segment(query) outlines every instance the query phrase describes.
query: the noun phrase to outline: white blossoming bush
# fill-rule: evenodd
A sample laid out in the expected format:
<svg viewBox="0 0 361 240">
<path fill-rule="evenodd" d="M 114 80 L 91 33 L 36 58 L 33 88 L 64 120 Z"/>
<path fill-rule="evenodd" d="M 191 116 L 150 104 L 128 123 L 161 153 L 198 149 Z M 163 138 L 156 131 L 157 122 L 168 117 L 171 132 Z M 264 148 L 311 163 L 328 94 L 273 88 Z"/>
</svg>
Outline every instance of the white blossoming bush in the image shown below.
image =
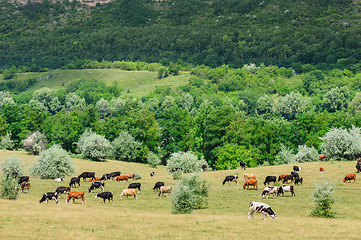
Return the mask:
<svg viewBox="0 0 361 240">
<path fill-rule="evenodd" d="M 9 157 L 5 157 L 5 158 L 1 163 L 1 168 L 3 175 L 7 178 L 14 178 L 20 176 L 24 174 L 24 168 L 25 164 L 24 163 L 21 159 L 20 157 L 13 155 Z"/>
<path fill-rule="evenodd" d="M 28 135 L 28 137 L 22 141 L 22 145 L 25 150 L 32 152 L 32 154 L 37 155 L 42 151 L 46 149 L 46 145 L 47 143 L 45 134 L 42 133 L 38 131 Z"/>
<path fill-rule="evenodd" d="M 86 130 L 81 136 L 78 142 L 78 144 L 77 149 L 78 153 L 82 154 L 87 158 L 91 160 L 97 161 L 98 160 L 103 159 L 110 155 L 111 147 L 111 145 L 109 141 L 102 136 L 95 133 L 90 130 Z"/>
<path fill-rule="evenodd" d="M 301 163 L 306 162 L 316 161 L 319 160 L 318 155 L 318 154 L 317 150 L 313 147 L 308 147 L 304 145 L 298 147 L 298 151 L 296 155 L 294 157 L 295 162 Z"/>
<path fill-rule="evenodd" d="M 184 173 L 200 172 L 201 170 L 202 165 L 207 165 L 207 162 L 203 159 L 205 158 L 198 159 L 198 157 L 192 153 L 190 152 L 176 152 L 178 153 L 173 153 L 167 162 L 167 169 L 170 173 L 171 172 L 173 168 L 182 168 Z"/>
<path fill-rule="evenodd" d="M 280 150 L 276 156 L 275 159 L 274 164 L 276 165 L 285 164 L 294 163 L 295 161 L 295 157 L 293 153 L 293 151 L 283 144 L 281 144 L 280 149 Z"/>
<path fill-rule="evenodd" d="M 121 132 L 117 138 L 113 140 L 112 144 L 111 142 L 113 156 L 116 160 L 127 161 L 132 162 L 130 161 L 135 161 L 137 154 L 137 152 L 141 145 L 141 143 L 135 140 L 135 138 L 127 132 Z"/>
</svg>

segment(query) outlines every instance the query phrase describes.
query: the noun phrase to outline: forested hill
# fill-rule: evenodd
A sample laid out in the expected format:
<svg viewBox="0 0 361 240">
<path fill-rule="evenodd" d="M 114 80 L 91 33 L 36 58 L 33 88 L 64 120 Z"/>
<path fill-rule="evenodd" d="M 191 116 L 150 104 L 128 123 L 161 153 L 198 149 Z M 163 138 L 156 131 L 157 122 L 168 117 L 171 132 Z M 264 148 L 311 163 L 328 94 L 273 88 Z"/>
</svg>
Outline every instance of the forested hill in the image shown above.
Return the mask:
<svg viewBox="0 0 361 240">
<path fill-rule="evenodd" d="M 36 69 L 40 67 L 57 68 L 80 59 L 116 61 L 123 60 L 167 63 L 172 62 L 185 62 L 197 65 L 203 64 L 213 67 L 225 64 L 236 68 L 251 63 L 292 67 L 297 71 L 301 64 L 313 64 L 319 69 L 332 68 L 348 68 L 354 71 L 359 68 L 361 53 L 360 1 L 346 0 L 285 0 L 281 1 L 271 0 L 176 0 L 162 1 L 138 0 L 117 0 L 107 4 L 90 7 L 74 1 L 31 3 L 24 5 L 12 4 L 0 1 L 0 68 L 22 65 Z"/>
</svg>

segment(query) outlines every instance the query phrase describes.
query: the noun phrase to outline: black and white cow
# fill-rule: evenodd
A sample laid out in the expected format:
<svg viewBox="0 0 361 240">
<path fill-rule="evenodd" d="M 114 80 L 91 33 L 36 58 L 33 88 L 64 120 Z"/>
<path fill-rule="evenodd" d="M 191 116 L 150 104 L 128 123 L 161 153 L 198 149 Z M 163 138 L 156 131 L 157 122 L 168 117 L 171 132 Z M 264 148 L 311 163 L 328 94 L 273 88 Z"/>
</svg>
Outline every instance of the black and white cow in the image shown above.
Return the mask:
<svg viewBox="0 0 361 240">
<path fill-rule="evenodd" d="M 128 189 L 136 189 L 136 187 L 139 191 L 140 193 L 141 189 L 141 183 L 131 183 L 130 185 L 129 183 Z"/>
<path fill-rule="evenodd" d="M 264 189 L 260 196 L 261 196 L 261 200 L 262 199 L 265 197 L 263 196 L 267 196 L 266 198 L 268 199 L 270 194 L 275 194 L 277 198 L 278 187 L 274 186 L 270 186 L 265 188 Z"/>
<path fill-rule="evenodd" d="M 86 181 L 86 178 L 95 178 L 95 172 L 84 172 L 77 177 L 79 178 L 83 178 L 83 181 Z"/>
<path fill-rule="evenodd" d="M 113 194 L 110 192 L 103 192 L 101 193 L 96 193 L 95 198 L 99 197 L 103 199 L 103 203 L 105 203 L 106 198 L 110 203 L 110 200 L 113 201 Z"/>
<path fill-rule="evenodd" d="M 76 187 L 76 182 L 79 186 L 80 188 L 80 178 L 76 177 L 72 177 L 74 178 L 71 178 L 69 185 L 69 187 L 73 187 L 72 186 Z"/>
<path fill-rule="evenodd" d="M 229 186 L 231 181 L 237 182 L 235 183 L 238 184 L 238 175 L 229 175 L 231 176 L 226 176 L 222 184 L 224 185 L 227 181 L 229 184 Z"/>
<path fill-rule="evenodd" d="M 265 178 L 264 185 L 268 184 L 268 185 L 272 182 L 276 183 L 277 178 L 275 177 L 277 176 L 268 176 Z"/>
<path fill-rule="evenodd" d="M 153 190 L 154 192 L 156 188 L 158 191 L 161 186 L 164 186 L 164 182 L 156 182 L 154 188 L 153 186 Z"/>
<path fill-rule="evenodd" d="M 150 171 L 150 177 L 153 177 L 155 173 L 154 172 L 153 170 L 151 173 Z"/>
<path fill-rule="evenodd" d="M 45 201 L 47 204 L 48 202 L 48 200 L 55 200 L 56 202 L 56 204 L 58 204 L 58 200 L 57 199 L 58 195 L 57 192 L 48 192 L 47 194 L 46 192 L 40 200 L 39 203 L 41 203 Z"/>
<path fill-rule="evenodd" d="M 238 164 L 240 164 L 240 168 L 244 168 L 242 169 L 246 170 L 246 164 L 242 161 Z"/>
<path fill-rule="evenodd" d="M 205 172 L 207 169 L 207 165 L 203 164 L 201 167 L 201 172 Z"/>
<path fill-rule="evenodd" d="M 301 170 L 301 167 L 295 166 L 293 166 L 293 171 L 297 171 L 297 172 Z"/>
<path fill-rule="evenodd" d="M 361 172 L 361 164 L 357 163 L 356 167 L 357 173 Z"/>
<path fill-rule="evenodd" d="M 170 171 L 173 172 L 179 171 L 183 172 L 183 169 L 181 167 L 178 167 L 174 168 Z"/>
<path fill-rule="evenodd" d="M 91 193 L 95 188 L 95 192 L 97 188 L 101 188 L 104 193 L 104 189 L 105 183 L 103 182 L 93 182 L 90 187 L 89 189 L 89 193 Z"/>
<path fill-rule="evenodd" d="M 98 180 L 107 180 L 112 178 L 112 175 L 110 174 L 103 174 L 101 178 Z"/>
<path fill-rule="evenodd" d="M 291 175 L 293 176 L 293 178 L 299 177 L 299 174 L 298 173 L 293 171 L 292 173 L 291 171 Z"/>
<path fill-rule="evenodd" d="M 285 186 L 280 186 L 278 190 L 277 195 L 278 197 L 281 193 L 283 197 L 284 195 L 284 193 L 287 192 L 291 192 L 291 197 L 294 196 L 295 196 L 294 187 L 295 186 L 289 185 L 283 185 Z"/>
<path fill-rule="evenodd" d="M 261 219 L 264 220 L 269 214 L 275 221 L 276 219 L 276 214 L 271 208 L 268 204 L 257 202 L 250 202 L 249 206 L 249 208 L 248 218 L 249 220 L 251 215 L 253 220 L 253 216 L 254 212 L 261 213 L 263 213 L 264 217 Z"/>
<path fill-rule="evenodd" d="M 59 197 L 61 194 L 66 194 L 70 193 L 71 189 L 70 187 L 58 187 L 55 192 L 56 192 Z"/>
<path fill-rule="evenodd" d="M 114 172 L 110 173 L 111 178 L 117 178 L 115 177 L 120 176 L 121 172 L 119 171 Z"/>
<path fill-rule="evenodd" d="M 29 176 L 20 176 L 18 180 L 18 184 L 21 184 L 23 182 L 29 182 Z"/>
<path fill-rule="evenodd" d="M 303 183 L 303 178 L 301 177 L 296 177 L 294 181 L 294 182 L 297 186 L 300 182 L 301 186 Z"/>
</svg>

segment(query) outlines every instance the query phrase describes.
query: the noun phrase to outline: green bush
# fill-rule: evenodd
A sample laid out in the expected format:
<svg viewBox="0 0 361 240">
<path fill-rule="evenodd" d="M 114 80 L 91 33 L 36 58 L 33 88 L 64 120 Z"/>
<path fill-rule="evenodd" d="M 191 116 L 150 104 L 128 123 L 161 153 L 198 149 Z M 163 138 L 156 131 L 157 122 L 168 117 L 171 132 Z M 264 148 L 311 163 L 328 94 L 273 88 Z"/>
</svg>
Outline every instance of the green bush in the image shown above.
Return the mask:
<svg viewBox="0 0 361 240">
<path fill-rule="evenodd" d="M 318 154 L 317 150 L 313 147 L 308 147 L 304 145 L 298 147 L 298 151 L 296 155 L 294 156 L 295 162 L 301 163 L 304 162 L 317 161 L 319 160 L 318 155 Z"/>
<path fill-rule="evenodd" d="M 17 199 L 18 197 L 18 193 L 19 191 L 17 178 L 7 178 L 3 176 L 0 183 L 0 197 L 2 198 L 13 199 Z"/>
<path fill-rule="evenodd" d="M 15 145 L 13 140 L 11 138 L 11 133 L 9 132 L 8 131 L 5 137 L 4 135 L 1 139 L 0 144 L 0 149 L 2 149 L 13 150 Z"/>
<path fill-rule="evenodd" d="M 111 144 L 112 148 L 112 153 L 113 157 L 117 160 L 126 161 L 131 162 L 136 160 L 137 154 L 138 149 L 141 147 L 141 143 L 135 140 L 135 138 L 127 132 L 121 132 L 117 138 L 115 138 Z"/>
<path fill-rule="evenodd" d="M 147 161 L 150 166 L 154 168 L 156 168 L 161 162 L 161 161 L 158 157 L 157 155 L 152 152 L 149 152 L 148 156 L 147 157 Z"/>
<path fill-rule="evenodd" d="M 43 179 L 46 178 L 59 178 L 59 177 L 63 178 L 70 175 L 74 173 L 74 164 L 72 159 L 71 159 L 69 154 L 58 145 L 54 145 L 47 150 L 41 152 L 37 161 L 31 166 L 30 171 L 33 176 L 38 176 Z"/>
<path fill-rule="evenodd" d="M 201 171 L 201 167 L 203 164 L 207 164 L 207 163 L 203 158 L 199 159 L 198 158 L 197 156 L 190 152 L 176 152 L 178 153 L 173 153 L 167 162 L 167 170 L 171 173 L 173 168 L 182 168 L 184 173 L 200 172 Z"/>
<path fill-rule="evenodd" d="M 20 157 L 13 155 L 9 157 L 5 157 L 5 158 L 1 163 L 1 168 L 3 175 L 4 173 L 5 178 L 15 178 L 13 177 L 24 175 L 24 168 L 25 164 L 24 163 L 21 159 Z"/>
<path fill-rule="evenodd" d="M 286 146 L 283 144 L 281 144 L 280 149 L 280 150 L 276 156 L 275 159 L 274 164 L 276 165 L 292 163 L 296 160 L 294 160 L 294 155 L 291 149 L 290 149 Z"/>
<path fill-rule="evenodd" d="M 335 202 L 333 195 L 335 191 L 335 187 L 334 189 L 335 184 L 333 183 L 329 184 L 327 180 L 327 178 L 322 175 L 321 180 L 320 182 L 315 181 L 315 191 L 313 192 L 311 197 L 313 198 L 316 204 L 316 207 L 311 211 L 311 215 L 317 217 L 332 218 L 335 216 L 336 212 L 331 210 L 332 206 Z"/>
<path fill-rule="evenodd" d="M 182 171 L 174 171 L 172 174 L 174 180 L 181 180 L 183 175 Z"/>
<path fill-rule="evenodd" d="M 91 160 L 97 161 L 98 160 L 103 159 L 110 155 L 111 145 L 109 141 L 102 136 L 92 132 L 91 130 L 86 130 L 80 137 L 77 148 L 78 153 L 83 154 L 87 158 Z"/>
<path fill-rule="evenodd" d="M 136 181 L 137 180 L 138 180 L 142 178 L 141 174 L 140 174 L 137 172 L 136 172 L 134 177 Z"/>
</svg>

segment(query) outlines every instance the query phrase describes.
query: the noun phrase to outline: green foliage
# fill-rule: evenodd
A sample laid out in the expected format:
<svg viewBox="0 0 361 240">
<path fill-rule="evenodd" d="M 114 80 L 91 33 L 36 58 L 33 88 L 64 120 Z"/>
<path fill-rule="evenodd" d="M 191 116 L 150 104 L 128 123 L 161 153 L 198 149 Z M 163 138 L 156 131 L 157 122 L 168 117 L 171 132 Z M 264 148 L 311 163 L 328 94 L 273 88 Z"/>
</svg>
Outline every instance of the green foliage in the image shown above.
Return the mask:
<svg viewBox="0 0 361 240">
<path fill-rule="evenodd" d="M 85 109 L 85 100 L 84 98 L 80 98 L 76 93 L 72 92 L 72 93 L 67 94 L 65 101 L 65 109 L 69 110 L 67 111 L 81 110 Z"/>
<path fill-rule="evenodd" d="M 55 92 L 52 90 L 48 88 L 45 87 L 43 88 L 35 91 L 32 98 L 29 103 L 30 105 L 34 105 L 40 109 L 42 110 L 51 112 L 53 114 L 60 110 L 62 106 L 58 98 L 58 97 L 55 96 Z"/>
<path fill-rule="evenodd" d="M 184 173 L 200 172 L 202 164 L 207 164 L 205 160 L 202 158 L 199 159 L 197 156 L 190 152 L 176 152 L 178 153 L 173 153 L 167 162 L 167 169 L 170 173 L 171 172 L 173 168 L 182 168 Z"/>
<path fill-rule="evenodd" d="M 111 144 L 112 148 L 112 154 L 116 160 L 132 162 L 135 161 L 137 155 L 137 151 L 138 151 L 141 145 L 141 143 L 135 140 L 133 136 L 128 133 L 123 131 L 119 135 Z"/>
<path fill-rule="evenodd" d="M 257 159 L 258 155 L 256 150 L 255 149 L 251 150 L 248 149 L 244 146 L 240 146 L 236 144 L 226 144 L 225 146 L 221 147 L 218 148 L 217 160 L 214 165 L 218 170 L 222 170 L 233 169 L 238 168 L 241 161 L 245 162 L 248 167 L 256 167 L 257 165 Z"/>
<path fill-rule="evenodd" d="M 276 156 L 275 159 L 274 163 L 275 165 L 286 164 L 295 162 L 295 155 L 294 155 L 292 150 L 283 144 L 281 144 L 280 149 L 280 150 Z"/>
<path fill-rule="evenodd" d="M 301 114 L 305 112 L 307 108 L 307 102 L 303 97 L 301 94 L 292 92 L 284 97 L 280 98 L 279 102 L 278 103 L 277 110 L 279 114 L 289 120 L 294 120 L 297 114 Z"/>
<path fill-rule="evenodd" d="M 161 161 L 155 153 L 151 152 L 150 151 L 147 157 L 147 162 L 151 167 L 156 168 L 157 168 L 157 167 L 161 162 Z"/>
<path fill-rule="evenodd" d="M 14 78 L 17 74 L 17 68 L 13 65 L 12 67 L 8 69 L 4 69 L 3 71 L 3 75 L 4 79 L 10 79 Z"/>
<path fill-rule="evenodd" d="M 6 134 L 6 135 L 1 137 L 0 145 L 0 149 L 2 149 L 13 150 L 15 145 L 13 140 L 11 138 L 11 133 L 9 132 L 7 133 Z"/>
<path fill-rule="evenodd" d="M 95 161 L 99 161 L 97 160 L 103 159 L 110 155 L 111 147 L 111 145 L 109 141 L 102 136 L 95 133 L 88 129 L 80 136 L 77 146 L 77 149 L 78 153 L 83 154 L 89 159 Z"/>
<path fill-rule="evenodd" d="M 136 172 L 134 177 L 136 181 L 137 180 L 138 180 L 142 178 L 141 174 L 137 172 Z"/>
<path fill-rule="evenodd" d="M 334 88 L 329 91 L 324 95 L 323 100 L 323 104 L 326 110 L 330 111 L 328 112 L 342 111 L 346 109 L 347 109 L 348 103 L 350 100 L 350 95 L 349 90 L 346 86 L 344 87 L 338 88 Z"/>
<path fill-rule="evenodd" d="M 263 117 L 268 118 L 272 117 L 274 114 L 274 103 L 273 99 L 269 96 L 267 95 L 263 95 L 265 96 L 260 97 L 257 102 L 256 105 L 256 114 Z"/>
<path fill-rule="evenodd" d="M 25 165 L 23 161 L 22 161 L 20 157 L 13 155 L 9 157 L 5 157 L 3 161 L 1 163 L 1 169 L 4 177 L 7 178 L 14 178 L 19 176 L 24 175 L 24 169 Z"/>
<path fill-rule="evenodd" d="M 102 97 L 96 104 L 95 106 L 98 110 L 99 114 L 103 117 L 105 117 L 109 115 L 110 113 L 110 105 L 109 101 L 105 100 Z"/>
<path fill-rule="evenodd" d="M 63 178 L 69 176 L 75 172 L 73 161 L 68 153 L 64 150 L 58 145 L 53 145 L 52 147 L 46 150 L 41 152 L 39 156 L 37 161 L 30 168 L 31 174 L 34 176 L 38 176 L 43 179 L 46 178 L 59 178 L 59 177 Z"/>
<path fill-rule="evenodd" d="M 42 133 L 38 131 L 33 132 L 35 133 L 28 134 L 27 138 L 22 141 L 22 147 L 26 150 L 30 152 L 34 155 L 37 155 L 42 151 L 46 149 L 47 139 L 46 141 L 46 136 Z"/>
<path fill-rule="evenodd" d="M 182 171 L 174 171 L 172 174 L 173 179 L 176 180 L 181 180 L 183 176 L 183 175 Z"/>
<path fill-rule="evenodd" d="M 13 98 L 11 96 L 9 92 L 0 91 L 0 105 L 7 104 L 13 104 L 15 103 Z"/>
<path fill-rule="evenodd" d="M 335 217 L 336 212 L 332 210 L 332 206 L 335 202 L 336 201 L 333 195 L 335 191 L 335 186 L 334 181 L 330 184 L 325 176 L 322 175 L 321 180 L 322 181 L 315 181 L 315 190 L 312 194 L 311 196 L 314 200 L 316 204 L 315 208 L 311 211 L 311 215 L 316 217 L 333 218 Z"/>
<path fill-rule="evenodd" d="M 308 147 L 304 145 L 298 147 L 298 151 L 297 154 L 294 155 L 294 158 L 295 162 L 301 163 L 304 162 L 317 161 L 319 160 L 318 155 L 318 153 L 316 149 L 312 147 Z"/>
<path fill-rule="evenodd" d="M 19 190 L 18 186 L 18 182 L 16 178 L 7 178 L 4 176 L 1 177 L 0 188 L 0 197 L 3 198 L 10 199 L 14 200 L 18 198 L 18 194 Z"/>
<path fill-rule="evenodd" d="M 178 183 L 175 191 L 173 191 L 171 199 L 172 207 L 172 214 L 184 214 L 191 213 L 194 209 L 198 209 L 207 208 L 208 204 L 207 199 L 208 195 L 209 187 L 208 183 L 204 180 L 202 180 L 198 174 L 194 174 L 187 177 L 184 177 L 182 182 Z"/>
</svg>

